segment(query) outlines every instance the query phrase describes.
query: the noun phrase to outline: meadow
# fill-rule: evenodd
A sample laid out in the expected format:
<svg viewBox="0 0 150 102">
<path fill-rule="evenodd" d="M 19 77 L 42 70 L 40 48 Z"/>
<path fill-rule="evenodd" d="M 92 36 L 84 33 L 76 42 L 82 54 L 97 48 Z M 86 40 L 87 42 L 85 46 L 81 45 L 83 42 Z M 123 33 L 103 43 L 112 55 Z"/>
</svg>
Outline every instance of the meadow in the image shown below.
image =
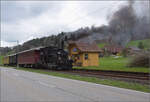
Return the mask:
<svg viewBox="0 0 150 102">
<path fill-rule="evenodd" d="M 145 50 L 150 48 L 150 39 L 143 39 L 145 40 L 140 40 L 130 41 L 126 46 L 126 47 L 131 46 L 139 47 L 138 46 L 141 41 L 142 42 Z"/>
<path fill-rule="evenodd" d="M 149 68 L 139 67 L 128 67 L 127 65 L 131 58 L 123 57 L 117 57 L 119 58 L 115 57 L 102 57 L 104 58 L 100 58 L 99 61 L 99 66 L 95 67 L 96 66 L 81 67 L 75 67 L 73 68 L 82 69 L 80 68 L 85 69 L 92 69 L 101 70 L 105 70 L 120 71 L 135 72 L 142 72 L 149 73 L 150 71 L 150 69 Z"/>
<path fill-rule="evenodd" d="M 133 40 L 127 43 L 126 46 L 127 47 L 131 46 L 138 47 L 139 43 L 142 42 L 145 50 L 149 49 L 150 47 L 150 42 L 149 44 L 150 40 L 150 39 L 146 39 L 142 40 Z M 100 48 L 102 48 L 106 45 L 108 44 L 105 43 L 99 43 L 98 46 Z"/>
</svg>

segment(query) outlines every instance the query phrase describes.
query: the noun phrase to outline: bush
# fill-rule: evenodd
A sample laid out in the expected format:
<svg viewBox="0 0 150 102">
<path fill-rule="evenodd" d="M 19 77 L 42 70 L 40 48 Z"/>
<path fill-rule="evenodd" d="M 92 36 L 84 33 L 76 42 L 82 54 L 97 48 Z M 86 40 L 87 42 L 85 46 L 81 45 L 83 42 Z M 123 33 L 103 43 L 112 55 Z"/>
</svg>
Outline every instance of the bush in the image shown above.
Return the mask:
<svg viewBox="0 0 150 102">
<path fill-rule="evenodd" d="M 142 42 L 139 42 L 138 44 L 138 48 L 143 49 L 144 49 L 144 46 Z"/>
<path fill-rule="evenodd" d="M 133 57 L 133 59 L 129 62 L 128 66 L 131 67 L 150 67 L 150 53 L 143 53 L 138 55 L 137 55 Z"/>
<path fill-rule="evenodd" d="M 128 57 L 126 56 L 130 53 L 129 52 L 127 48 L 124 48 L 121 53 L 123 57 Z"/>
<path fill-rule="evenodd" d="M 109 57 L 111 54 L 111 52 L 110 51 L 104 50 L 104 55 L 105 57 Z"/>
</svg>

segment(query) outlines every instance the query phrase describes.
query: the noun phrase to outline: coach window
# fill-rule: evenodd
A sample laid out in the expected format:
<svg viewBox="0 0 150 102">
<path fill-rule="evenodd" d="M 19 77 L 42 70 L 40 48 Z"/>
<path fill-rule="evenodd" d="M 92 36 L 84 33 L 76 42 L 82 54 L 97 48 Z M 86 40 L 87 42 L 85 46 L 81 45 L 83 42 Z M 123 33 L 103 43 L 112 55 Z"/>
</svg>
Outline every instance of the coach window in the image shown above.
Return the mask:
<svg viewBox="0 0 150 102">
<path fill-rule="evenodd" d="M 86 53 L 84 57 L 86 61 L 88 58 L 88 54 Z"/>
</svg>

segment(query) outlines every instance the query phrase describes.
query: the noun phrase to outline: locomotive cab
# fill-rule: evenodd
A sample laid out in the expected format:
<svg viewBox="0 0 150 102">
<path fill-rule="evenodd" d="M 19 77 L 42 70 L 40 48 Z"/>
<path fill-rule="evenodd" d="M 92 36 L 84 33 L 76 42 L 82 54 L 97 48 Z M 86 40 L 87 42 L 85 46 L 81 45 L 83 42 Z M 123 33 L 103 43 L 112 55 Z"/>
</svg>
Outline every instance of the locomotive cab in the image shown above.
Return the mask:
<svg viewBox="0 0 150 102">
<path fill-rule="evenodd" d="M 72 62 L 73 61 L 69 60 L 68 55 L 68 53 L 62 49 L 58 49 L 57 47 L 49 46 L 51 47 L 46 47 L 41 49 L 40 52 L 40 57 L 41 61 L 40 63 L 48 68 L 57 70 L 58 69 L 64 70 L 65 69 L 71 69 L 72 67 Z"/>
</svg>

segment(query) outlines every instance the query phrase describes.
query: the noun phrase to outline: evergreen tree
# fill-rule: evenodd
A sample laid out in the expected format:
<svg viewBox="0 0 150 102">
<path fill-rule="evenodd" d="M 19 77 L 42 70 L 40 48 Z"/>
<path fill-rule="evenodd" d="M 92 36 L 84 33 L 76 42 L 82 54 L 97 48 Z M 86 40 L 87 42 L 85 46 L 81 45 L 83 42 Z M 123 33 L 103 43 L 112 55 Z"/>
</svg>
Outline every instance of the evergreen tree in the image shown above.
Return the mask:
<svg viewBox="0 0 150 102">
<path fill-rule="evenodd" d="M 143 42 L 139 42 L 138 44 L 138 48 L 143 49 L 144 49 L 144 47 Z"/>
</svg>

